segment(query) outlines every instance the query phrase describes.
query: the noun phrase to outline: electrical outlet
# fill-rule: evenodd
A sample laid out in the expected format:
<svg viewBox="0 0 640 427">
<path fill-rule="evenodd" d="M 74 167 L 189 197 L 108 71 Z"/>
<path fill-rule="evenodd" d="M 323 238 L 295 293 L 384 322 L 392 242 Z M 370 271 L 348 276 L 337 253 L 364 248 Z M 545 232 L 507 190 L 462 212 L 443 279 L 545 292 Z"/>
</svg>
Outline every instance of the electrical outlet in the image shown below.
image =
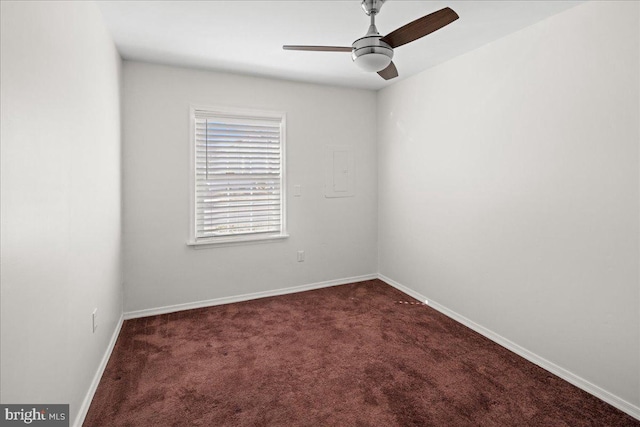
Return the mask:
<svg viewBox="0 0 640 427">
<path fill-rule="evenodd" d="M 299 262 L 303 262 L 305 259 L 305 254 L 304 250 L 301 250 L 297 251 L 297 261 Z"/>
<path fill-rule="evenodd" d="M 98 309 L 96 308 L 95 308 L 92 313 L 92 330 L 94 334 L 98 326 L 97 321 L 97 313 Z"/>
</svg>

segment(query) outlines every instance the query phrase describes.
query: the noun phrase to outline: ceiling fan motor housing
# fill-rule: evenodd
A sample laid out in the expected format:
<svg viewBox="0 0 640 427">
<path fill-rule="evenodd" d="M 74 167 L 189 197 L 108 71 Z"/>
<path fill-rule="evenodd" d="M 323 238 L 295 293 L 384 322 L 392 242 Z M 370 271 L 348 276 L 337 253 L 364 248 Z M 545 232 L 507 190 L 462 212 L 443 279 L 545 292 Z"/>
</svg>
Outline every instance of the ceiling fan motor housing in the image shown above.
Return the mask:
<svg viewBox="0 0 640 427">
<path fill-rule="evenodd" d="M 375 72 L 383 70 L 390 64 L 393 57 L 393 50 L 390 45 L 380 40 L 383 37 L 377 34 L 369 34 L 355 41 L 352 45 L 352 59 L 356 64 L 366 71 Z"/>
</svg>

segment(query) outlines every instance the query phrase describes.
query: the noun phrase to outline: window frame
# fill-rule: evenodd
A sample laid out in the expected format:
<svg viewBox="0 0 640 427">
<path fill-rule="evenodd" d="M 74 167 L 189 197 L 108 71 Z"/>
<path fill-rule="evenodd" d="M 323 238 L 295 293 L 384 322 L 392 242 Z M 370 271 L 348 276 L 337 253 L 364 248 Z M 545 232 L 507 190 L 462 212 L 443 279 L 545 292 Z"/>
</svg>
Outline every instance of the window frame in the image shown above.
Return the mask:
<svg viewBox="0 0 640 427">
<path fill-rule="evenodd" d="M 190 207 L 189 238 L 187 245 L 197 248 L 227 245 L 245 244 L 266 242 L 288 238 L 287 219 L 286 146 L 286 113 L 281 111 L 272 111 L 231 107 L 196 105 L 191 103 L 189 114 L 189 134 L 190 176 L 189 193 Z M 196 238 L 197 211 L 196 206 L 197 201 L 196 192 L 196 137 L 195 133 L 196 115 L 197 111 L 204 111 L 208 114 L 224 116 L 236 119 L 257 119 L 268 120 L 279 119 L 280 123 L 280 176 L 281 182 L 280 195 L 281 217 L 279 232 L 269 233 L 250 233 L 233 236 Z"/>
</svg>

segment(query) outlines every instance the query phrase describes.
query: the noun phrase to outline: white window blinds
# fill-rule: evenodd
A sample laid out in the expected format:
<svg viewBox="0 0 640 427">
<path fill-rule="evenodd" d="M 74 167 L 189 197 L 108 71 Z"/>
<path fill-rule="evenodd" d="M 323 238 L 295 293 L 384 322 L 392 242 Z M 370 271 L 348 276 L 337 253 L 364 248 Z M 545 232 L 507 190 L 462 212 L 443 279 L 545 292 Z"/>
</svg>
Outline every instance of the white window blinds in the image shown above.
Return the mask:
<svg viewBox="0 0 640 427">
<path fill-rule="evenodd" d="M 236 237 L 245 238 L 253 234 L 265 235 L 284 235 L 283 170 L 283 115 L 265 117 L 218 113 L 195 109 L 194 113 L 195 173 L 195 240 Z"/>
</svg>

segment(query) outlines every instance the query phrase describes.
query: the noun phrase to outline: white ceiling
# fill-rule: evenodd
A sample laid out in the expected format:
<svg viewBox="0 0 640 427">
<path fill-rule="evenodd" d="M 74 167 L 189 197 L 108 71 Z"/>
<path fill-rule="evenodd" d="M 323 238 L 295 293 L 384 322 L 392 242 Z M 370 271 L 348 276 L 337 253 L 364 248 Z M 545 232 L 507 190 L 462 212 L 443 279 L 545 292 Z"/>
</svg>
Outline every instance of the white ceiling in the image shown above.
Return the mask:
<svg viewBox="0 0 640 427">
<path fill-rule="evenodd" d="M 411 21 L 447 6 L 456 11 L 460 19 L 438 31 L 395 50 L 394 60 L 399 72 L 398 78 L 386 82 L 375 73 L 366 73 L 353 64 L 349 53 L 283 51 L 282 44 L 298 44 L 347 46 L 367 32 L 369 20 L 360 7 L 360 0 L 308 1 L 235 1 L 102 1 L 98 3 L 118 50 L 125 59 L 335 85 L 372 89 L 378 89 L 493 41 L 578 4 L 583 1 L 414 1 L 388 0 L 377 17 L 376 24 L 381 34 L 386 34 Z"/>
</svg>

